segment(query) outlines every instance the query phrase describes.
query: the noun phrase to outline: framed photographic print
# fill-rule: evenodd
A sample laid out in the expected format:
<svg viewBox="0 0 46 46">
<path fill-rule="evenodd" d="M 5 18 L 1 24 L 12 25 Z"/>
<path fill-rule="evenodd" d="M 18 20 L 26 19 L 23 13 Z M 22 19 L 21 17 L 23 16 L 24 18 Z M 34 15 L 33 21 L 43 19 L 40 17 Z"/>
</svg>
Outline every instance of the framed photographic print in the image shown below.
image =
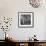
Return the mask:
<svg viewBox="0 0 46 46">
<path fill-rule="evenodd" d="M 33 28 L 34 26 L 34 13 L 32 12 L 18 12 L 18 27 L 19 27 L 22 28 L 20 27 L 26 28 L 30 28 L 28 27 Z"/>
</svg>

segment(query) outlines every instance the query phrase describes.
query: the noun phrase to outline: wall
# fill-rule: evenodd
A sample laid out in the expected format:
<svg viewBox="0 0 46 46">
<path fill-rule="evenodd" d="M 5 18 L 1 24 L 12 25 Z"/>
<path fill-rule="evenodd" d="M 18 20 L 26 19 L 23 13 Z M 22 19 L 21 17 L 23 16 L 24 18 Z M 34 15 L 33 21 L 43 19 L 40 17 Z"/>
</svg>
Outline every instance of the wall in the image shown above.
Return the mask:
<svg viewBox="0 0 46 46">
<path fill-rule="evenodd" d="M 35 33 L 37 35 L 37 39 L 42 40 L 46 40 L 46 20 L 45 22 L 46 18 L 46 8 L 45 7 L 35 8 L 31 7 L 28 0 L 0 0 L 0 19 L 3 19 L 1 18 L 5 16 L 8 17 L 12 17 L 13 18 L 12 22 L 13 20 L 12 25 L 10 31 L 7 32 L 9 33 L 18 40 L 28 40 L 30 36 L 31 38 Z M 34 28 L 19 28 L 18 25 L 18 12 L 34 12 Z M 0 35 L 3 35 L 1 33 L 5 34 L 2 32 L 4 31 L 0 31 Z M 4 37 L 0 36 L 0 40 L 1 39 Z"/>
</svg>

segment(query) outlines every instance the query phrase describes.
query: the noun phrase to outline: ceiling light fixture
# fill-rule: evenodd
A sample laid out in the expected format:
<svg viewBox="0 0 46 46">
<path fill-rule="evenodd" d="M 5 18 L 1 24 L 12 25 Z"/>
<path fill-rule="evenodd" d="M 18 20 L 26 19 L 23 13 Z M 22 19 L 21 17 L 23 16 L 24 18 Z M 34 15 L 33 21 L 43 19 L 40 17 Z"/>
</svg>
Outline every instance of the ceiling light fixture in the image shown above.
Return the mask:
<svg viewBox="0 0 46 46">
<path fill-rule="evenodd" d="M 35 8 L 36 8 L 40 7 L 44 2 L 45 4 L 45 0 L 44 1 L 42 0 L 29 0 L 30 5 Z"/>
</svg>

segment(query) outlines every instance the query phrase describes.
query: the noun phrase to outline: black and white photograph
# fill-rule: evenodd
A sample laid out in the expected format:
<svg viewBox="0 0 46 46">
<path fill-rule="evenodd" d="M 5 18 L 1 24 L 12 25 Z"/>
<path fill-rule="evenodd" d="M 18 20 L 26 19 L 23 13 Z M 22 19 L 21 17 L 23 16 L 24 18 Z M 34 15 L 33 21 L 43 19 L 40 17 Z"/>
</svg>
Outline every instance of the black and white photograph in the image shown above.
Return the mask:
<svg viewBox="0 0 46 46">
<path fill-rule="evenodd" d="M 33 18 L 34 20 L 34 16 L 33 12 L 18 12 L 18 27 L 33 27 L 34 25 L 34 21 Z"/>
<path fill-rule="evenodd" d="M 21 15 L 21 17 L 20 21 L 21 25 L 30 25 L 31 23 L 31 16 L 29 15 Z"/>
</svg>

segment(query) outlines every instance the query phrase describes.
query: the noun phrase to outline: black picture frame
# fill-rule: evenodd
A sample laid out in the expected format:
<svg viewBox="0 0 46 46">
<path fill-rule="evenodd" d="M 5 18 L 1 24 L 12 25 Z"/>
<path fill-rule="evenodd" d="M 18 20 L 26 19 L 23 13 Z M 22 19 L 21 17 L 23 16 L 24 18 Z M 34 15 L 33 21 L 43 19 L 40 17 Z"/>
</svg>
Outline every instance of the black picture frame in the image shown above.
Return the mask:
<svg viewBox="0 0 46 46">
<path fill-rule="evenodd" d="M 34 26 L 34 12 L 18 12 L 18 27 L 21 28 L 33 28 Z"/>
</svg>

